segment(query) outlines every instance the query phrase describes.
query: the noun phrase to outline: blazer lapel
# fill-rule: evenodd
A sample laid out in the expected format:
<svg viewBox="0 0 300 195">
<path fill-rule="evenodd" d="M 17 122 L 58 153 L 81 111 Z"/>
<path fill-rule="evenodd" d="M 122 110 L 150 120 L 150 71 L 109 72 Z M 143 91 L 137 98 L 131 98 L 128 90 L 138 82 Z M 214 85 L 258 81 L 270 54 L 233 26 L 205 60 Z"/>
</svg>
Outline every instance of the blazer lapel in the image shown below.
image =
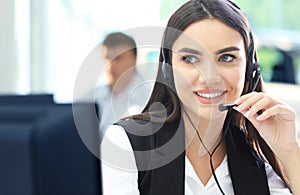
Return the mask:
<svg viewBox="0 0 300 195">
<path fill-rule="evenodd" d="M 164 132 L 159 132 L 155 135 L 156 147 L 156 151 L 152 157 L 153 163 L 157 168 L 152 170 L 152 175 L 151 180 L 152 190 L 151 194 L 160 195 L 184 195 L 185 167 L 185 142 L 184 135 L 183 120 L 178 125 L 170 126 L 166 125 L 166 127 L 162 128 Z"/>
<path fill-rule="evenodd" d="M 228 165 L 233 185 L 234 191 L 236 195 L 266 195 L 270 194 L 266 175 L 264 162 L 261 160 L 253 149 L 249 144 L 245 143 L 245 136 L 243 131 L 236 127 L 230 127 L 230 128 L 226 135 L 226 142 L 228 158 Z"/>
</svg>

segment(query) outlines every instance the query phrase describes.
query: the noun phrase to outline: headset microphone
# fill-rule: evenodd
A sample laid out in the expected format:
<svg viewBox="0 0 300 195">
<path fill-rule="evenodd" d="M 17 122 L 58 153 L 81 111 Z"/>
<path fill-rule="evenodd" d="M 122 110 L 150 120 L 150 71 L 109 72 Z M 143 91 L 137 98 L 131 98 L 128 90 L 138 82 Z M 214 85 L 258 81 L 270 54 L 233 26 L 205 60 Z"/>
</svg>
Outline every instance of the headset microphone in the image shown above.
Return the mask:
<svg viewBox="0 0 300 195">
<path fill-rule="evenodd" d="M 217 108 L 219 108 L 219 112 L 220 110 L 221 112 L 227 110 L 228 110 L 234 107 L 234 106 L 238 106 L 235 104 L 227 104 L 223 103 L 218 105 L 220 106 Z"/>
</svg>

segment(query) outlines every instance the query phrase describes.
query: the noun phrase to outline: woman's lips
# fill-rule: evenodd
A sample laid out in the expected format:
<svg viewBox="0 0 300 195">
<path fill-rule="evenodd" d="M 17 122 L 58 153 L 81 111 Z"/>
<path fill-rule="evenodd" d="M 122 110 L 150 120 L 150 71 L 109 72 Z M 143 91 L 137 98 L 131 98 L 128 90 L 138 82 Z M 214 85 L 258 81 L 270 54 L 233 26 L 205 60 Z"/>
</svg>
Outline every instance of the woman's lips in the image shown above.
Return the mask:
<svg viewBox="0 0 300 195">
<path fill-rule="evenodd" d="M 211 89 L 206 89 L 204 90 L 200 90 L 194 91 L 194 93 L 197 97 L 197 98 L 201 103 L 206 104 L 213 104 L 219 102 L 222 100 L 224 95 L 227 91 L 228 90 L 223 91 L 225 90 Z"/>
</svg>

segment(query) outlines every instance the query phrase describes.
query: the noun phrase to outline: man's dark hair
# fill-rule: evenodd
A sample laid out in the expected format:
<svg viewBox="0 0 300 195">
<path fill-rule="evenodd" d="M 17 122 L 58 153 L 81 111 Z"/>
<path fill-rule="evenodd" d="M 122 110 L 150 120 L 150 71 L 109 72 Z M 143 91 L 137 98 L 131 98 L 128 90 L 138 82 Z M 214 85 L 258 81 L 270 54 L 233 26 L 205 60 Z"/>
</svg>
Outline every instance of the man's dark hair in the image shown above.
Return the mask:
<svg viewBox="0 0 300 195">
<path fill-rule="evenodd" d="M 114 47 L 122 45 L 130 46 L 129 47 L 133 49 L 132 50 L 135 56 L 137 55 L 137 51 L 136 44 L 135 40 L 131 37 L 123 33 L 119 32 L 113 32 L 115 33 L 111 33 L 106 36 L 102 44 L 103 45 L 107 47 Z"/>
</svg>

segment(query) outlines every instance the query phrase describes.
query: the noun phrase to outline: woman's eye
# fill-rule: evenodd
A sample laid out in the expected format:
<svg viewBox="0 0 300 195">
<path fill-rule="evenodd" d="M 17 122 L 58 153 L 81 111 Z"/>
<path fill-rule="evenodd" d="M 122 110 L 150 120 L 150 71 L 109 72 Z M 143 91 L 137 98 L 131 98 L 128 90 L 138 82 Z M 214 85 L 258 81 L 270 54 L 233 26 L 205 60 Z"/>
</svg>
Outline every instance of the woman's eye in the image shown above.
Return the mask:
<svg viewBox="0 0 300 195">
<path fill-rule="evenodd" d="M 231 55 L 227 55 L 229 54 L 221 56 L 219 60 L 225 62 L 232 62 L 235 58 L 235 56 Z"/>
<path fill-rule="evenodd" d="M 198 58 L 197 58 L 193 56 L 183 56 L 183 60 L 187 63 L 190 64 L 195 63 L 199 61 Z"/>
</svg>

